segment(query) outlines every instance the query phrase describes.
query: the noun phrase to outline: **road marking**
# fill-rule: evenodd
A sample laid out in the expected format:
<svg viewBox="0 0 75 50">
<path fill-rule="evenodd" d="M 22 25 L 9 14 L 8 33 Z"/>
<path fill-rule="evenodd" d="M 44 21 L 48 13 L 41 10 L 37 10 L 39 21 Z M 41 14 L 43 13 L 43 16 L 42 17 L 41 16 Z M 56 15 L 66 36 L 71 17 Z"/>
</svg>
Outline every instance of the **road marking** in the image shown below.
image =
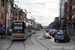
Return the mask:
<svg viewBox="0 0 75 50">
<path fill-rule="evenodd" d="M 36 38 L 32 37 L 31 40 L 34 44 L 35 45 L 40 44 L 34 39 Z"/>
</svg>

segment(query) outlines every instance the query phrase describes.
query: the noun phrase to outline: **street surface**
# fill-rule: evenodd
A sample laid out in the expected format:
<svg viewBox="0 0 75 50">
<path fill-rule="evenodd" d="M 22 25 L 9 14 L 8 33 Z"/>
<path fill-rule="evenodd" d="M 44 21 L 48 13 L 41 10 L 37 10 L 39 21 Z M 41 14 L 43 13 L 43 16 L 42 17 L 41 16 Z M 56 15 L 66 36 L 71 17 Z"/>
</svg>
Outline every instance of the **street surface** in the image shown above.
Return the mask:
<svg viewBox="0 0 75 50">
<path fill-rule="evenodd" d="M 75 50 L 75 41 L 74 40 L 70 40 L 70 42 L 56 42 L 58 43 L 54 42 L 54 38 L 51 37 L 51 39 L 46 39 L 44 36 L 44 31 L 36 31 L 36 33 L 35 34 L 31 34 L 33 35 L 29 37 L 24 41 L 16 41 L 12 42 L 11 38 L 9 39 L 0 39 L 0 50 Z"/>
</svg>

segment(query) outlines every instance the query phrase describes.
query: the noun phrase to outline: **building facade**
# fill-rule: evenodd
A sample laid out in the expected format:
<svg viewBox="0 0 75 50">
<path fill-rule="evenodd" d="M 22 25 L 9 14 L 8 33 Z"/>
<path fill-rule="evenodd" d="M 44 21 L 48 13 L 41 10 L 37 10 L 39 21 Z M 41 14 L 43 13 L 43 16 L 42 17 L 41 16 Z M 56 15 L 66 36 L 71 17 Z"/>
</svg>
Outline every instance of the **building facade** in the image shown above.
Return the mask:
<svg viewBox="0 0 75 50">
<path fill-rule="evenodd" d="M 72 28 L 73 32 L 72 30 L 73 33 L 71 34 L 75 36 L 75 0 L 72 0 L 72 15 L 71 20 Z"/>
<path fill-rule="evenodd" d="M 18 6 L 14 3 L 13 4 L 13 20 L 18 20 L 19 16 Z"/>
<path fill-rule="evenodd" d="M 19 8 L 19 20 L 22 20 L 27 21 L 27 13 L 23 11 L 23 10 Z"/>
<path fill-rule="evenodd" d="M 63 9 L 64 13 L 64 19 L 62 20 L 64 20 L 63 24 L 65 24 L 63 26 L 67 32 L 70 36 L 75 36 L 75 0 L 66 0 L 68 1 L 64 3 L 64 11 Z"/>
<path fill-rule="evenodd" d="M 5 11 L 5 7 L 3 6 L 5 6 L 4 2 L 6 2 L 4 0 L 0 0 L 0 27 L 4 27 L 4 21 Z"/>
<path fill-rule="evenodd" d="M 63 25 L 65 24 L 63 24 L 64 20 L 64 3 L 68 1 L 66 0 L 60 0 L 60 14 L 59 18 L 60 22 L 60 29 L 64 29 Z"/>
<path fill-rule="evenodd" d="M 12 10 L 13 6 L 13 2 L 14 1 L 10 0 L 7 2 L 7 27 L 10 28 L 11 28 L 12 22 L 13 12 L 13 8 Z"/>
</svg>

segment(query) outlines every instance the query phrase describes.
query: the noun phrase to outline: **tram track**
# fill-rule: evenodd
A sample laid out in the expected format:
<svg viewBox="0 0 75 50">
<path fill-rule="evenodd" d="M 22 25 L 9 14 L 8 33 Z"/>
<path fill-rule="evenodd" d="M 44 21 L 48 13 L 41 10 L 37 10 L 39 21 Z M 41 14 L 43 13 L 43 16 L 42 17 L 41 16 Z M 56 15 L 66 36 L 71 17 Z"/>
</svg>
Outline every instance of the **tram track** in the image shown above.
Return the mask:
<svg viewBox="0 0 75 50">
<path fill-rule="evenodd" d="M 6 49 L 9 50 L 10 50 L 10 47 L 11 49 L 15 41 L 12 41 L 8 48 Z M 23 41 L 22 40 L 23 50 L 25 50 L 25 42 Z"/>
<path fill-rule="evenodd" d="M 8 50 L 10 49 L 14 42 L 13 40 L 7 49 Z"/>
<path fill-rule="evenodd" d="M 45 48 L 48 50 L 51 50 L 49 48 L 40 42 L 35 38 L 35 40 L 39 43 Z"/>
</svg>

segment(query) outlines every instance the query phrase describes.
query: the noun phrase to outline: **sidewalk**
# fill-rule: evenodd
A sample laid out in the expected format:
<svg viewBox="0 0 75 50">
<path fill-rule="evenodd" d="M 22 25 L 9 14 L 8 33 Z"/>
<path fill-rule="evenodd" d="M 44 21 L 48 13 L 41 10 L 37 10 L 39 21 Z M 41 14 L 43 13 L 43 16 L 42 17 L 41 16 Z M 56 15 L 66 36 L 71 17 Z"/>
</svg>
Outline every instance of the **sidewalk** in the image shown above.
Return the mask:
<svg viewBox="0 0 75 50">
<path fill-rule="evenodd" d="M 69 37 L 73 40 L 75 40 L 75 36 L 71 36 Z"/>
<path fill-rule="evenodd" d="M 8 39 L 12 37 L 10 36 L 6 36 L 8 37 L 3 36 L 2 38 L 0 35 L 0 39 Z"/>
</svg>

